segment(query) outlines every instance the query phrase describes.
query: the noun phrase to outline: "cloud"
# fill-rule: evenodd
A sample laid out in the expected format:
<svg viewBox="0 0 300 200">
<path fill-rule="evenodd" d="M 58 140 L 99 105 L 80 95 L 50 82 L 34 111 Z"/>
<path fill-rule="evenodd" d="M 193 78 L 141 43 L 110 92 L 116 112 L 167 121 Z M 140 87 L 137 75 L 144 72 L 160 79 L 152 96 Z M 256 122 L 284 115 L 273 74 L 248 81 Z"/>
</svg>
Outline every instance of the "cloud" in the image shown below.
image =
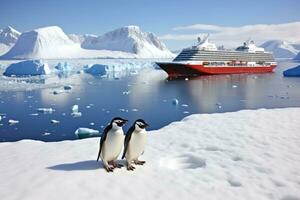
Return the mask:
<svg viewBox="0 0 300 200">
<path fill-rule="evenodd" d="M 300 41 L 300 22 L 290 22 L 292 23 L 278 24 L 264 24 L 248 25 L 237 27 L 222 26 L 203 24 L 197 24 L 186 26 L 181 26 L 173 28 L 174 31 L 189 31 L 191 30 L 199 32 L 195 34 L 168 34 L 160 36 L 160 39 L 165 40 L 190 41 L 195 40 L 199 35 L 200 37 L 206 32 L 210 32 L 210 39 L 220 45 L 222 44 L 228 47 L 236 47 L 244 41 L 250 38 L 258 44 L 260 44 L 268 40 L 287 40 L 292 42 L 299 43 Z"/>
</svg>

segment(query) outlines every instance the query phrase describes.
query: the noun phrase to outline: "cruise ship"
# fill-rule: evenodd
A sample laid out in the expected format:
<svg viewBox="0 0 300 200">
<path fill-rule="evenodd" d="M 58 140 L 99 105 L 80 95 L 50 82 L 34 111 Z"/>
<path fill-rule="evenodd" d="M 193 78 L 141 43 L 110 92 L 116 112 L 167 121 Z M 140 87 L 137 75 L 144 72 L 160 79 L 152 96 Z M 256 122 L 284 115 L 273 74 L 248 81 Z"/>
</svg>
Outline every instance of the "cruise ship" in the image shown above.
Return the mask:
<svg viewBox="0 0 300 200">
<path fill-rule="evenodd" d="M 161 68 L 168 73 L 169 77 L 192 76 L 222 74 L 252 73 L 261 73 L 272 72 L 277 65 L 271 52 L 266 52 L 263 47 L 261 48 L 256 46 L 252 40 L 245 41 L 243 45 L 238 47 L 234 50 L 230 50 L 218 49 L 214 43 L 211 43 L 208 39 L 208 35 L 202 40 L 198 37 L 198 44 L 189 48 L 183 49 L 177 57 L 171 62 L 157 62 L 156 64 Z"/>
</svg>

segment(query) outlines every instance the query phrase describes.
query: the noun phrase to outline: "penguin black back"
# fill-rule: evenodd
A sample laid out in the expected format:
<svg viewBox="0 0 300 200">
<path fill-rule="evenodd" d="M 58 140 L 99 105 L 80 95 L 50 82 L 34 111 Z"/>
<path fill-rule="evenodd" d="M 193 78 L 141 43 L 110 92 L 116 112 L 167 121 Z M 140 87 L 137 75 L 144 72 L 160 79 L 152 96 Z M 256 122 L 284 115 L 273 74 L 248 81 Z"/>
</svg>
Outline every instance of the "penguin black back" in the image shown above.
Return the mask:
<svg viewBox="0 0 300 200">
<path fill-rule="evenodd" d="M 129 129 L 126 134 L 124 144 L 124 149 L 122 157 L 123 160 L 125 157 L 125 155 L 128 149 L 129 141 L 130 143 L 131 136 L 135 129 L 135 122 Z"/>
<path fill-rule="evenodd" d="M 100 146 L 97 158 L 97 163 L 99 160 L 100 156 L 104 141 L 106 140 L 107 134 L 110 129 L 112 129 L 112 123 L 111 123 L 107 126 L 106 127 L 103 132 L 100 139 Z"/>
</svg>

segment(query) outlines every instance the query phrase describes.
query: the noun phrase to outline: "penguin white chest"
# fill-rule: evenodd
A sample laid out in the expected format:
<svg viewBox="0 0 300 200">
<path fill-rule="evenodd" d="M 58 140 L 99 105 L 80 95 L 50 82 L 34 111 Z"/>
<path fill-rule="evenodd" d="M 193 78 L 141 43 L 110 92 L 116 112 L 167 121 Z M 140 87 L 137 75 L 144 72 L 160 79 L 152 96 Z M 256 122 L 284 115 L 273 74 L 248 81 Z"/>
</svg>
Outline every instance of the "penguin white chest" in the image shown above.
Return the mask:
<svg viewBox="0 0 300 200">
<path fill-rule="evenodd" d="M 129 143 L 128 150 L 126 153 L 126 155 L 127 159 L 132 160 L 138 159 L 139 156 L 144 152 L 146 143 L 147 141 L 147 135 L 146 131 L 142 131 L 140 132 L 134 131 L 131 136 L 130 142 Z"/>
<path fill-rule="evenodd" d="M 122 129 L 118 129 L 120 130 L 112 130 L 107 133 L 107 135 L 101 154 L 101 156 L 104 160 L 109 161 L 116 160 L 121 152 L 123 146 L 124 138 L 124 134 Z"/>
</svg>

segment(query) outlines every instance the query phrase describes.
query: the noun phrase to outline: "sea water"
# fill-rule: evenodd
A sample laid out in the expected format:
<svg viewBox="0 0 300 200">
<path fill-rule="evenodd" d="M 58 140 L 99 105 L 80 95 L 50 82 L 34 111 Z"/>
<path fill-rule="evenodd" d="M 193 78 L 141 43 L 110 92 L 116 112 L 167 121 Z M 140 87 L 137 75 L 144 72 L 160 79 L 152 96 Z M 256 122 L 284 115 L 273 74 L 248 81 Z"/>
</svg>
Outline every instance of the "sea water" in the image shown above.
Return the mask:
<svg viewBox="0 0 300 200">
<path fill-rule="evenodd" d="M 43 77 L 20 78 L 12 77 L 8 78 L 3 76 L 0 77 L 0 114 L 1 118 L 0 125 L 0 141 L 17 141 L 23 139 L 32 139 L 46 141 L 56 141 L 77 139 L 75 132 L 79 127 L 84 127 L 102 131 L 112 118 L 118 116 L 128 119 L 128 124 L 124 127 L 125 132 L 136 119 L 142 118 L 150 125 L 149 130 L 158 129 L 168 124 L 182 119 L 188 115 L 202 113 L 219 113 L 236 111 L 246 109 L 300 107 L 300 78 L 286 78 L 282 76 L 282 71 L 298 64 L 288 60 L 278 60 L 278 66 L 273 73 L 253 74 L 217 75 L 168 80 L 165 72 L 156 68 L 153 60 L 119 60 L 99 59 L 97 60 L 48 60 L 53 69 L 58 62 L 70 62 L 75 68 L 74 72 L 60 74 L 56 73 Z M 94 76 L 82 72 L 84 65 L 94 63 L 110 65 L 112 70 L 105 76 Z M 16 61 L 0 61 L 1 74 L 9 64 Z M 74 115 L 72 109 L 74 105 L 78 105 L 77 113 L 81 115 Z M 51 109 L 51 112 L 41 112 L 37 109 Z M 15 120 L 20 123 L 11 124 L 8 120 Z"/>
</svg>

